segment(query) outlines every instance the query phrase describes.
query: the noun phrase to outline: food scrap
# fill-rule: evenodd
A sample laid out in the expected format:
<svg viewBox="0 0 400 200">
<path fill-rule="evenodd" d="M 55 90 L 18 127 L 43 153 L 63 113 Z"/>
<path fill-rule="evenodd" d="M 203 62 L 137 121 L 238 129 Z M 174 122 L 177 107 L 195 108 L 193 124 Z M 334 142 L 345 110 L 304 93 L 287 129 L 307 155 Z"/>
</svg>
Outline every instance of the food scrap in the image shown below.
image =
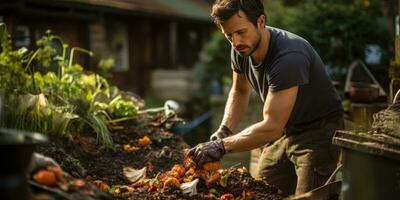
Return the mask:
<svg viewBox="0 0 400 200">
<path fill-rule="evenodd" d="M 63 173 L 61 168 L 57 166 L 51 166 L 44 169 L 42 169 L 36 172 L 33 176 L 33 180 L 38 183 L 42 185 L 50 186 L 54 186 L 58 184 L 57 183 L 65 181 L 62 174 Z"/>
<path fill-rule="evenodd" d="M 147 146 L 147 145 L 151 143 L 151 142 L 150 138 L 146 135 L 145 136 L 139 139 L 138 140 L 138 145 L 141 147 Z"/>
</svg>

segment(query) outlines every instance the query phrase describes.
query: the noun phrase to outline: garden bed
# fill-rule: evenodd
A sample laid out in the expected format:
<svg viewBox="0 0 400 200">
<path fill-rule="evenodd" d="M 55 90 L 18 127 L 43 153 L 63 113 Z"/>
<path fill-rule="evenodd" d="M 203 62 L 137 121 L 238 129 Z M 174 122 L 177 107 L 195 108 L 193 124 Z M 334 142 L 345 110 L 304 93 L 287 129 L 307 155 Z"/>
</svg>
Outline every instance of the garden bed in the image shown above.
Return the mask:
<svg viewBox="0 0 400 200">
<path fill-rule="evenodd" d="M 218 184 L 206 188 L 205 182 L 201 180 L 197 186 L 198 194 L 191 196 L 185 194 L 177 187 L 167 187 L 152 192 L 148 192 L 148 188 L 135 187 L 123 176 L 123 167 L 130 167 L 138 169 L 143 167 L 147 167 L 146 177 L 150 178 L 154 177 L 160 172 L 164 172 L 168 171 L 176 164 L 183 163 L 185 158 L 184 149 L 189 147 L 180 137 L 163 129 L 159 124 L 160 117 L 142 116 L 128 125 L 124 125 L 122 130 L 114 130 L 110 132 L 114 142 L 114 150 L 109 150 L 98 148 L 95 143 L 95 138 L 90 134 L 80 134 L 70 141 L 57 137 L 51 137 L 49 143 L 37 147 L 37 151 L 45 155 L 53 158 L 59 163 L 63 170 L 76 179 L 82 179 L 89 184 L 96 185 L 95 183 L 101 181 L 102 184 L 106 184 L 109 188 L 105 189 L 103 193 L 108 193 L 111 199 L 218 199 L 223 195 L 229 193 L 240 199 L 266 199 L 277 200 L 282 198 L 278 193 L 277 189 L 265 183 L 265 181 L 257 181 L 253 179 L 247 171 L 239 166 L 224 170 L 224 173 L 229 174 L 225 188 Z M 134 152 L 128 152 L 124 149 L 124 145 L 128 144 L 136 146 L 138 140 L 145 136 L 149 136 L 151 143 L 145 146 L 139 147 Z M 124 191 L 115 193 L 114 187 L 122 185 L 132 187 L 133 191 Z M 57 199 L 65 199 L 58 195 L 50 192 L 49 195 L 57 197 Z"/>
</svg>

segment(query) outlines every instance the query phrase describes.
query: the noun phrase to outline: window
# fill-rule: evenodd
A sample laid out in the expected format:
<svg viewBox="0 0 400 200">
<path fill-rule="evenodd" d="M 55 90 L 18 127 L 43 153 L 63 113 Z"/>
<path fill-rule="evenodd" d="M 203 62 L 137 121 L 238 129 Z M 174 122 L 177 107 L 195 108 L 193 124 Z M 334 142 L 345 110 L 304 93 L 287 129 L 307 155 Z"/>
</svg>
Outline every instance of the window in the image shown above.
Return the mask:
<svg viewBox="0 0 400 200">
<path fill-rule="evenodd" d="M 14 42 L 15 40 L 15 45 L 17 48 L 24 47 L 29 47 L 31 41 L 30 40 L 30 34 L 29 27 L 25 25 L 17 25 L 15 28 L 15 37 Z"/>
<path fill-rule="evenodd" d="M 109 45 L 111 52 L 111 53 L 115 60 L 115 71 L 120 72 L 128 71 L 129 69 L 129 60 L 128 33 L 127 28 L 125 24 L 117 23 L 113 23 L 112 28 L 108 30 L 113 30 L 108 33 L 110 36 L 110 41 Z"/>
</svg>

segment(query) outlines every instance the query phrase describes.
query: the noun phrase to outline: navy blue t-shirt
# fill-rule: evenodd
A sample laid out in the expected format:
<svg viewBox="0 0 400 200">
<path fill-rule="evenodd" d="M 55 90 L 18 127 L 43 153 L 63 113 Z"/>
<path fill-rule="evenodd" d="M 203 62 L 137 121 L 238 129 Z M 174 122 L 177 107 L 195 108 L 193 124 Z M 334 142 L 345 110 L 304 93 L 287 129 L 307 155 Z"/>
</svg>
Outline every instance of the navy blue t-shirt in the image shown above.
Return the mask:
<svg viewBox="0 0 400 200">
<path fill-rule="evenodd" d="M 258 65 L 253 65 L 251 57 L 243 57 L 238 54 L 232 49 L 231 54 L 232 69 L 239 74 L 244 74 L 251 85 L 261 98 L 263 102 L 265 101 L 268 91 L 274 92 L 290 88 L 299 85 L 299 89 L 294 107 L 286 127 L 294 127 L 299 126 L 316 121 L 320 119 L 336 116 L 343 113 L 340 97 L 335 89 L 320 57 L 310 44 L 304 39 L 292 33 L 279 29 L 271 27 L 265 27 L 271 34 L 268 52 L 264 61 Z"/>
</svg>

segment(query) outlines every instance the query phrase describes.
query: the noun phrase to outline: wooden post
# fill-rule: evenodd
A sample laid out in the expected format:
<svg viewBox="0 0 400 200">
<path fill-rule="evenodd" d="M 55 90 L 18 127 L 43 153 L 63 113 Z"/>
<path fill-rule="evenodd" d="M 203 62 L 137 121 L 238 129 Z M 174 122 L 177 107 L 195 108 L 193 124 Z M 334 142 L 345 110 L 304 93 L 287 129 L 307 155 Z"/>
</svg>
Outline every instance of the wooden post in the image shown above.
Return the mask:
<svg viewBox="0 0 400 200">
<path fill-rule="evenodd" d="M 397 15 L 395 18 L 395 56 L 394 60 L 391 61 L 390 72 L 390 77 L 391 81 L 390 86 L 390 94 L 389 103 L 393 103 L 392 101 L 395 95 L 400 88 L 400 79 L 398 71 L 399 71 L 400 63 L 400 0 L 398 0 L 398 10 Z"/>
<path fill-rule="evenodd" d="M 400 63 L 400 15 L 398 15 L 397 17 L 396 15 L 395 24 L 396 22 L 395 27 L 395 64 L 399 65 Z"/>
</svg>

